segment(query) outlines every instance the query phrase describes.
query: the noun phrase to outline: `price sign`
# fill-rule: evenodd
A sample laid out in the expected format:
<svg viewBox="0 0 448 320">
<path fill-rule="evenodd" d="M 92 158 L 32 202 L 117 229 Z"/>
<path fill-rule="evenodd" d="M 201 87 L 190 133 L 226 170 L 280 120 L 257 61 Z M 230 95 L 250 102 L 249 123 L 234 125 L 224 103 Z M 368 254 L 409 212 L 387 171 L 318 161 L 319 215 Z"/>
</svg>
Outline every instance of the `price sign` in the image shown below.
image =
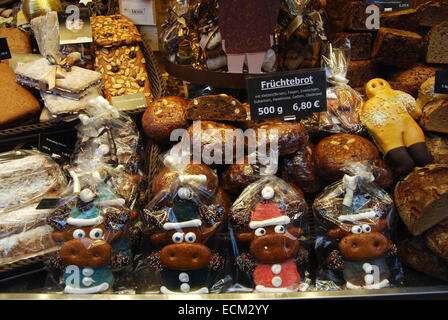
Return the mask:
<svg viewBox="0 0 448 320">
<path fill-rule="evenodd" d="M 266 76 L 253 76 L 246 79 L 252 120 L 260 120 L 268 118 L 276 118 L 294 116 L 298 119 L 308 115 L 312 113 L 326 111 L 326 78 L 325 71 L 321 70 L 313 71 L 287 73 L 277 73 Z"/>
<path fill-rule="evenodd" d="M 5 38 L 0 38 L 0 60 L 9 59 L 11 58 L 11 54 L 7 43 L 7 39 Z"/>
<path fill-rule="evenodd" d="M 448 71 L 444 71 L 440 70 L 438 71 L 436 71 L 435 77 L 435 81 L 434 92 L 438 94 L 448 94 Z"/>
<path fill-rule="evenodd" d="M 376 4 L 380 6 L 385 11 L 394 11 L 411 9 L 412 5 L 411 0 L 368 0 L 365 2 Z"/>
</svg>

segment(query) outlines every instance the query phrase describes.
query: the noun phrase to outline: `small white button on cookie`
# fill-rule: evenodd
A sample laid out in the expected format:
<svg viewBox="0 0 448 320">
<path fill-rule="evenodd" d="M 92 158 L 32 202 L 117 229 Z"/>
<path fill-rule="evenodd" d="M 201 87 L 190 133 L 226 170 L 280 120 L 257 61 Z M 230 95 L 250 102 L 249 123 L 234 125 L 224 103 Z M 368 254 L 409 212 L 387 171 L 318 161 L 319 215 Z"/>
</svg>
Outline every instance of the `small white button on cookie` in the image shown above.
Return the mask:
<svg viewBox="0 0 448 320">
<path fill-rule="evenodd" d="M 83 268 L 82 273 L 84 276 L 89 277 L 93 275 L 94 273 L 94 269 L 90 267 L 85 267 L 87 268 Z"/>
<path fill-rule="evenodd" d="M 365 283 L 368 285 L 370 285 L 374 283 L 374 278 L 372 274 L 367 274 L 364 278 Z"/>
<path fill-rule="evenodd" d="M 179 279 L 181 282 L 185 282 L 183 283 L 189 282 L 189 275 L 187 273 L 183 272 L 179 274 Z"/>
<path fill-rule="evenodd" d="M 282 268 L 280 264 L 273 264 L 271 268 L 272 273 L 274 274 L 278 274 L 280 273 Z"/>
<path fill-rule="evenodd" d="M 282 281 L 281 277 L 277 276 L 273 278 L 271 282 L 274 287 L 280 287 L 282 285 Z"/>
<path fill-rule="evenodd" d="M 186 292 L 185 293 L 190 291 L 190 285 L 187 283 L 182 283 L 181 287 L 180 285 L 180 289 L 182 292 Z"/>
<path fill-rule="evenodd" d="M 82 283 L 83 285 L 89 287 L 87 286 L 91 286 L 94 282 L 94 280 L 93 279 L 89 277 L 86 277 L 82 279 Z"/>
</svg>

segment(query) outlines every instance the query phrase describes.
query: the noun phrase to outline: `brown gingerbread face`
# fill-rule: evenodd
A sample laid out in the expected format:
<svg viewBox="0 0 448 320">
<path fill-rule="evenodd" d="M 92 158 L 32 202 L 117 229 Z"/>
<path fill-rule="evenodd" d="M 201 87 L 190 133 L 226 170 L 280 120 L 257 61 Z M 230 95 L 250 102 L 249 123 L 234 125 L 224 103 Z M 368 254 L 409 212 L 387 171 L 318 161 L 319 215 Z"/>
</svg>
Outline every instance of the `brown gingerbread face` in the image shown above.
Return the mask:
<svg viewBox="0 0 448 320">
<path fill-rule="evenodd" d="M 96 226 L 76 227 L 72 226 L 68 226 L 62 231 L 54 232 L 52 236 L 55 241 L 65 243 L 61 246 L 60 253 L 60 257 L 64 263 L 81 267 L 97 267 L 109 263 L 111 258 L 111 248 L 110 243 L 116 240 L 121 236 L 122 232 L 121 230 L 117 232 L 106 232 L 104 224 L 101 224 Z"/>
<path fill-rule="evenodd" d="M 340 251 L 344 258 L 349 260 L 360 261 L 374 259 L 386 254 L 391 245 L 387 237 L 380 233 L 382 231 L 386 228 L 388 222 L 384 219 L 380 219 L 376 225 L 361 224 L 352 226 L 351 232 L 347 232 L 339 227 L 328 231 L 328 236 L 335 238 L 341 238 L 339 245 Z"/>
<path fill-rule="evenodd" d="M 200 228 L 196 227 L 192 227 L 172 230 L 155 234 L 151 236 L 151 241 L 155 244 L 167 244 L 162 249 L 160 253 L 160 259 L 162 264 L 168 268 L 178 270 L 194 270 L 206 267 L 211 260 L 212 254 L 209 248 L 204 244 L 216 231 L 216 226 L 211 227 L 204 227 Z"/>
<path fill-rule="evenodd" d="M 87 267 L 91 267 L 96 268 L 109 263 L 111 259 L 111 248 L 109 244 L 103 240 L 93 240 L 88 238 L 71 239 L 63 245 L 60 250 L 60 257 L 64 263 L 71 265 L 75 265 L 82 268 Z"/>
<path fill-rule="evenodd" d="M 264 263 L 269 264 L 280 263 L 297 256 L 300 246 L 300 242 L 297 237 L 302 233 L 302 229 L 289 225 L 277 225 L 275 226 L 271 226 L 255 229 L 254 232 L 246 232 L 238 234 L 237 237 L 239 241 L 250 241 L 250 252 L 259 263 Z"/>
</svg>

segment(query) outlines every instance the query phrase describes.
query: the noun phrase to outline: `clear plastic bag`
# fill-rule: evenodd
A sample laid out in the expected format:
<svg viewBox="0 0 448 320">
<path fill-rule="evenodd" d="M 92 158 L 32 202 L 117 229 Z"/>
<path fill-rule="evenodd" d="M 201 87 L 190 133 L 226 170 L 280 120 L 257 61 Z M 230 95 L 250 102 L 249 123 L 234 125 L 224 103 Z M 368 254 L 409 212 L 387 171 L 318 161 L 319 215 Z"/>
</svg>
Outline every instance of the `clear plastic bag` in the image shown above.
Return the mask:
<svg viewBox="0 0 448 320">
<path fill-rule="evenodd" d="M 51 238 L 51 229 L 46 226 L 46 219 L 52 210 L 38 207 L 43 198 L 57 198 L 66 186 L 67 180 L 62 169 L 47 155 L 35 150 L 20 150 L 7 152 L 0 154 L 0 164 L 1 168 L 0 177 L 0 265 L 8 264 L 46 253 L 57 249 L 56 243 Z"/>
<path fill-rule="evenodd" d="M 132 260 L 132 252 L 127 244 L 126 229 L 129 222 L 134 218 L 125 203 L 125 199 L 119 197 L 105 181 L 107 177 L 101 175 L 99 171 L 86 173 L 78 168 L 70 168 L 72 179 L 56 208 L 47 219 L 48 225 L 53 228 L 52 237 L 60 246 L 60 250 L 47 263 L 50 270 L 57 272 L 64 270 L 59 284 L 64 287 L 64 293 L 98 293 L 106 291 L 113 291 L 116 280 L 115 272 L 122 271 L 126 269 L 131 270 Z"/>
<path fill-rule="evenodd" d="M 350 59 L 350 53 L 351 47 L 349 39 L 338 39 L 333 44 L 329 43 L 327 47 L 326 51 L 322 57 L 322 61 L 327 73 L 327 79 L 331 86 L 327 90 L 327 112 L 320 112 L 320 130 L 332 133 L 359 133 L 364 130 L 359 118 L 359 112 L 364 102 L 363 97 L 356 91 L 349 86 L 346 76 Z"/>
<path fill-rule="evenodd" d="M 90 101 L 89 114 L 79 115 L 81 122 L 77 127 L 78 135 L 76 145 L 69 164 L 66 168 L 71 177 L 70 183 L 61 196 L 56 208 L 47 220 L 48 224 L 54 228 L 52 239 L 61 245 L 60 251 L 47 262 L 49 269 L 59 274 L 63 270 L 62 277 L 55 276 L 65 293 L 95 293 L 107 291 L 117 291 L 122 286 L 133 287 L 133 283 L 127 283 L 128 276 L 132 270 L 133 254 L 131 249 L 128 228 L 139 217 L 134 209 L 139 195 L 141 175 L 139 164 L 141 140 L 135 124 L 130 117 L 119 112 L 102 97 L 98 97 Z"/>
<path fill-rule="evenodd" d="M 316 282 L 316 289 L 321 290 L 356 289 L 377 289 L 399 285 L 402 277 L 401 265 L 398 260 L 396 245 L 392 242 L 393 228 L 395 219 L 393 201 L 387 192 L 377 186 L 370 168 L 367 163 L 357 162 L 355 163 L 347 163 L 346 170 L 347 174 L 340 180 L 326 187 L 315 199 L 313 205 L 313 212 L 315 220 L 316 231 L 315 249 L 317 261 Z"/>
<path fill-rule="evenodd" d="M 147 267 L 153 271 L 154 278 L 160 281 L 156 291 L 167 294 L 182 294 L 219 292 L 225 283 L 224 267 L 225 261 L 222 251 L 226 247 L 219 247 L 213 239 L 224 226 L 228 217 L 229 203 L 218 188 L 216 173 L 210 169 L 204 171 L 204 165 L 196 165 L 202 168 L 196 171 L 193 164 L 180 162 L 179 159 L 167 154 L 164 158 L 164 162 L 170 172 L 164 173 L 170 177 L 161 189 L 156 193 L 143 210 L 144 219 L 149 229 L 149 236 L 154 250 L 144 257 L 145 261 L 139 268 Z"/>
<path fill-rule="evenodd" d="M 232 205 L 229 231 L 234 252 L 235 262 L 238 267 L 233 278 L 233 284 L 227 291 L 284 292 L 305 291 L 310 288 L 311 282 L 309 263 L 310 242 L 310 232 L 307 217 L 307 205 L 301 190 L 296 187 L 273 175 L 266 175 L 247 187 Z"/>
</svg>

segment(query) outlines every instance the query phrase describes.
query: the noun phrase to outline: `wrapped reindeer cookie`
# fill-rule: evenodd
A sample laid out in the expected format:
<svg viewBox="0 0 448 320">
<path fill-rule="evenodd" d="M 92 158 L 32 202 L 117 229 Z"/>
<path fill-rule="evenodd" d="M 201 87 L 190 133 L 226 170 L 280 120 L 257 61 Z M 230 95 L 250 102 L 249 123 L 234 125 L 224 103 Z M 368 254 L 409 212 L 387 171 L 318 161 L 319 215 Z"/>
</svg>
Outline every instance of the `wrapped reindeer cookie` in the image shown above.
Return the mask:
<svg viewBox="0 0 448 320">
<path fill-rule="evenodd" d="M 309 288 L 310 282 L 308 271 L 308 255 L 307 244 L 309 240 L 309 231 L 306 219 L 307 207 L 302 191 L 298 188 L 273 175 L 267 175 L 247 186 L 231 207 L 230 230 L 233 236 L 235 260 L 239 270 L 243 272 L 246 277 L 236 275 L 231 290 L 248 290 L 258 292 L 287 292 L 304 291 Z"/>
<path fill-rule="evenodd" d="M 210 240 L 225 224 L 230 206 L 227 199 L 218 188 L 216 173 L 204 165 L 187 164 L 179 162 L 177 158 L 169 154 L 164 157 L 164 163 L 167 170 L 155 179 L 167 182 L 162 184 L 156 181 L 153 187 L 153 191 L 158 191 L 143 210 L 144 219 L 150 230 L 150 240 L 155 250 L 148 255 L 147 260 L 148 266 L 159 275 L 160 285 L 159 293 L 168 294 L 187 294 L 208 293 L 215 289 L 217 283 L 221 281 L 220 272 L 224 267 L 225 262 L 222 254 L 212 246 Z"/>
<path fill-rule="evenodd" d="M 346 172 L 342 179 L 325 188 L 313 203 L 313 212 L 316 224 L 316 235 L 315 247 L 318 266 L 316 277 L 316 287 L 320 290 L 355 289 L 378 289 L 397 286 L 401 277 L 401 268 L 397 256 L 397 250 L 395 245 L 391 240 L 393 220 L 393 202 L 390 196 L 375 184 L 373 175 L 367 163 L 361 162 L 347 163 Z"/>
<path fill-rule="evenodd" d="M 132 253 L 128 245 L 125 235 L 126 228 L 131 219 L 131 212 L 125 205 L 125 200 L 117 196 L 112 188 L 105 182 L 106 178 L 100 170 L 95 170 L 90 174 L 72 167 L 70 173 L 72 179 L 67 189 L 63 194 L 55 210 L 47 219 L 48 224 L 55 229 L 51 237 L 61 246 L 59 252 L 48 261 L 48 267 L 54 271 L 63 271 L 62 281 L 64 288 L 64 293 L 85 294 L 90 293 L 113 292 L 116 279 L 114 273 L 132 265 Z"/>
<path fill-rule="evenodd" d="M 349 39 L 338 39 L 334 44 L 328 43 L 326 51 L 322 57 L 322 62 L 327 74 L 327 80 L 331 85 L 327 90 L 327 112 L 320 112 L 320 130 L 332 133 L 359 133 L 363 131 L 359 115 L 360 110 L 364 102 L 362 96 L 348 85 L 348 80 L 346 76 L 350 59 L 350 53 L 351 47 Z"/>
</svg>

